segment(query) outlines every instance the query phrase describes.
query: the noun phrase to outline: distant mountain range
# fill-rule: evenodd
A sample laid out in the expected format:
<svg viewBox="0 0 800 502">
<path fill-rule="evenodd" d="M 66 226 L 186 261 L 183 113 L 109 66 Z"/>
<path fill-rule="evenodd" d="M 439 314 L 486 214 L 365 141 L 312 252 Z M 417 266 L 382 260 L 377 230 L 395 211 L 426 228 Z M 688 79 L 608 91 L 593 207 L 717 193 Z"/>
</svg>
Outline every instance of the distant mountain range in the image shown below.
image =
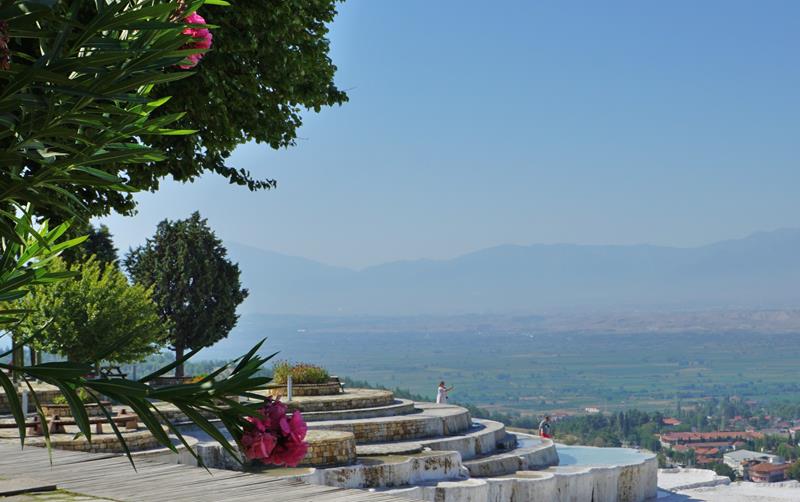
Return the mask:
<svg viewBox="0 0 800 502">
<path fill-rule="evenodd" d="M 524 246 L 506 245 L 489 248 L 446 260 L 421 260 L 393 262 L 357 271 L 259 249 L 235 243 L 227 243 L 231 257 L 239 262 L 245 284 L 252 293 L 241 311 L 248 313 L 323 315 L 358 315 L 489 314 L 628 309 L 793 308 L 800 306 L 800 228 L 755 233 L 749 237 L 692 248 L 679 248 L 647 245 L 607 246 L 561 244 Z"/>
</svg>

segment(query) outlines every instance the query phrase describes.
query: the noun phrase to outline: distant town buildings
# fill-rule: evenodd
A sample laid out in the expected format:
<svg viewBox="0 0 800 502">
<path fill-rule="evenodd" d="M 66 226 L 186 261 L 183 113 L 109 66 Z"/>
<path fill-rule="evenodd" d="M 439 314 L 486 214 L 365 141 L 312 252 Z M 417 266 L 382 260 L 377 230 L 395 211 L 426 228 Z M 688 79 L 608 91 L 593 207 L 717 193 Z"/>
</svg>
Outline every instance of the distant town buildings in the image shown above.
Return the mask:
<svg viewBox="0 0 800 502">
<path fill-rule="evenodd" d="M 764 438 L 762 433 L 750 431 L 722 431 L 718 432 L 669 432 L 661 434 L 659 437 L 662 447 L 669 448 L 673 448 L 678 445 L 690 445 L 694 450 L 698 447 L 714 447 L 727 450 L 736 449 L 738 443 L 743 443 L 751 440 Z M 701 445 L 697 443 L 706 443 Z"/>
<path fill-rule="evenodd" d="M 769 463 L 759 463 L 749 467 L 747 471 L 747 476 L 745 479 L 758 483 L 768 483 L 784 481 L 786 478 L 786 471 L 790 465 L 786 463 L 777 464 Z"/>
<path fill-rule="evenodd" d="M 740 476 L 745 480 L 747 477 L 747 471 L 752 465 L 761 463 L 784 464 L 784 459 L 779 456 L 761 452 L 757 452 L 749 450 L 738 450 L 723 454 L 723 462 L 730 467 Z"/>
<path fill-rule="evenodd" d="M 678 426 L 682 424 L 682 421 L 676 418 L 663 418 L 662 420 L 662 424 L 666 426 Z"/>
</svg>

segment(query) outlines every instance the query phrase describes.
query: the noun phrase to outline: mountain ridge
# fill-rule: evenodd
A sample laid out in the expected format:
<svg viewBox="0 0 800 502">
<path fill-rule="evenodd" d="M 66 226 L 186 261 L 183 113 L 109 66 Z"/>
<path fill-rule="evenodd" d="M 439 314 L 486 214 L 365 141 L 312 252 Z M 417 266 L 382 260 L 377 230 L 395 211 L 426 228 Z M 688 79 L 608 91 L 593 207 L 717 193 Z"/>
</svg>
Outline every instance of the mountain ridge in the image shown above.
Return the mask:
<svg viewBox="0 0 800 502">
<path fill-rule="evenodd" d="M 795 286 L 800 279 L 800 229 L 779 229 L 694 247 L 675 247 L 646 244 L 618 245 L 544 244 L 523 245 L 505 244 L 477 250 L 447 259 L 398 260 L 355 270 L 233 242 L 228 244 L 230 254 L 243 270 L 243 282 L 252 292 L 243 308 L 243 312 L 294 314 L 385 314 L 389 315 L 538 312 L 551 309 L 675 307 L 680 308 L 781 308 L 797 306 L 800 301 L 800 291 Z"/>
</svg>

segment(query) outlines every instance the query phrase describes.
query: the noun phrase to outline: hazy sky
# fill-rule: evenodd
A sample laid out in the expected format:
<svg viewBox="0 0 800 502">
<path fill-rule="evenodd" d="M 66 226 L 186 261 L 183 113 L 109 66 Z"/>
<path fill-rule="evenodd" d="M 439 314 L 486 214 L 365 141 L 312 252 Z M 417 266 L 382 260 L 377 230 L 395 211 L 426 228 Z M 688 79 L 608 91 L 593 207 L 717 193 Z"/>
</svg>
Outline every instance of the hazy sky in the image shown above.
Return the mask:
<svg viewBox="0 0 800 502">
<path fill-rule="evenodd" d="M 574 242 L 579 243 L 648 243 L 687 246 L 743 236 L 754 231 L 797 226 L 800 213 L 800 1 L 541 2 L 389 1 L 349 0 L 332 26 L 332 57 L 339 68 L 336 84 L 349 91 L 350 103 L 307 117 L 296 148 L 275 153 L 266 146 L 246 145 L 236 151 L 233 164 L 279 180 L 277 191 L 249 193 L 211 174 L 191 185 L 165 183 L 160 193 L 139 195 L 140 211 L 135 218 L 106 218 L 122 250 L 143 240 L 163 217 L 180 218 L 199 208 L 223 239 L 335 264 L 358 267 L 396 259 L 443 258 L 502 243 Z"/>
</svg>

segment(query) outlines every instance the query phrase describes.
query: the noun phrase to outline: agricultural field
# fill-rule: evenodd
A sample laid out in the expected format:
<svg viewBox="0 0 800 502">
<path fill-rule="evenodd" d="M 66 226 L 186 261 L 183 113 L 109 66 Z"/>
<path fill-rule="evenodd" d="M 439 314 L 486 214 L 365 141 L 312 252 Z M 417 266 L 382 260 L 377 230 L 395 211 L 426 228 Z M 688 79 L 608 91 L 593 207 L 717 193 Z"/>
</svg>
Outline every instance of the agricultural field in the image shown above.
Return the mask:
<svg viewBox="0 0 800 502">
<path fill-rule="evenodd" d="M 710 396 L 736 395 L 748 400 L 800 399 L 800 334 L 735 332 L 723 333 L 544 333 L 472 331 L 392 331 L 390 325 L 383 331 L 345 332 L 324 328 L 299 328 L 299 323 L 269 324 L 246 319 L 229 339 L 207 353 L 216 356 L 225 351 L 243 351 L 248 344 L 263 336 L 268 336 L 267 350 L 280 350 L 279 358 L 325 365 L 334 374 L 433 397 L 436 385 L 442 379 L 456 387 L 450 398 L 495 410 L 528 413 L 547 411 L 578 412 L 589 406 L 605 411 L 624 409 L 660 410 L 674 408 L 679 400 L 686 403 Z"/>
</svg>

